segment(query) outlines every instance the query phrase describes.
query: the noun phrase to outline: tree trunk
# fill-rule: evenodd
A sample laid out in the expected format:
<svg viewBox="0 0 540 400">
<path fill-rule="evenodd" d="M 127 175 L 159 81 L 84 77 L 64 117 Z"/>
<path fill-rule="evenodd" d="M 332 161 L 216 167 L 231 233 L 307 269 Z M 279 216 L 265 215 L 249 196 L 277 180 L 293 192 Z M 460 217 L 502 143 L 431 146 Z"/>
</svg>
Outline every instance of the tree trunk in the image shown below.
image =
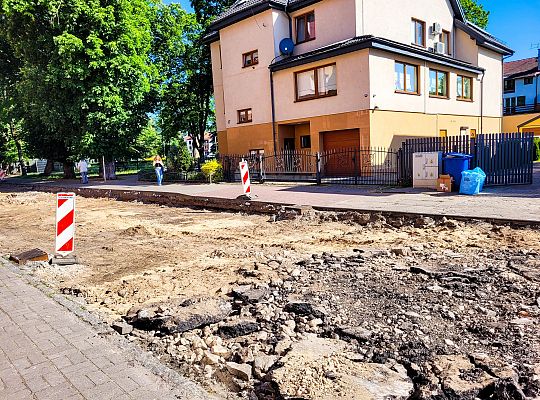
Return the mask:
<svg viewBox="0 0 540 400">
<path fill-rule="evenodd" d="M 46 176 L 50 176 L 54 168 L 54 161 L 50 159 L 47 159 L 47 161 L 43 174 Z"/>
<path fill-rule="evenodd" d="M 22 152 L 22 147 L 19 141 L 15 139 L 15 143 L 17 150 L 19 163 L 22 176 L 26 176 L 27 174 L 27 168 L 24 162 Z"/>
<path fill-rule="evenodd" d="M 113 161 L 106 161 L 105 164 L 106 179 L 109 180 L 116 180 L 117 178 L 116 173 L 115 162 Z"/>
<path fill-rule="evenodd" d="M 27 174 L 27 169 L 24 163 L 23 157 L 22 146 L 15 134 L 15 127 L 12 121 L 11 120 L 9 124 L 10 128 L 11 136 L 16 146 L 17 150 L 20 169 L 22 176 L 26 176 Z"/>
<path fill-rule="evenodd" d="M 75 179 L 76 177 L 74 169 L 74 163 L 71 161 L 64 161 L 63 164 L 63 169 L 64 179 Z"/>
</svg>

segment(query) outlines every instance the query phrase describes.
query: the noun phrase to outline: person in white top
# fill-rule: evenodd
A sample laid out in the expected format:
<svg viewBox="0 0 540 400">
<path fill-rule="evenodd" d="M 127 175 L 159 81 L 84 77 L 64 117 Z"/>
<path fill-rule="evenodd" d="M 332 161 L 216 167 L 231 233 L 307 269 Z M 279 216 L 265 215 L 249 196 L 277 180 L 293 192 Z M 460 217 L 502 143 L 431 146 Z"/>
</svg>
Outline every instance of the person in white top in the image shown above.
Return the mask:
<svg viewBox="0 0 540 400">
<path fill-rule="evenodd" d="M 77 170 L 78 169 L 81 175 L 82 182 L 83 184 L 87 184 L 88 182 L 88 165 L 86 161 L 87 160 L 82 159 L 78 162 L 77 166 Z"/>
</svg>

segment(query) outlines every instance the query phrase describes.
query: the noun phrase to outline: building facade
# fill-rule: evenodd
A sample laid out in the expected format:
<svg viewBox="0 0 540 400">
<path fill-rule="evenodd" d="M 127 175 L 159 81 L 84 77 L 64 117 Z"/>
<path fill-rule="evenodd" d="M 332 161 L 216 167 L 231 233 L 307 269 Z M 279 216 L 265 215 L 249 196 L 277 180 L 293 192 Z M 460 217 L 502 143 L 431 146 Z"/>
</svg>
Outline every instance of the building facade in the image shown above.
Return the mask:
<svg viewBox="0 0 540 400">
<path fill-rule="evenodd" d="M 540 49 L 537 57 L 523 59 L 504 63 L 504 78 L 503 111 L 504 115 L 503 120 L 503 130 L 506 132 L 533 132 L 540 137 Z"/>
<path fill-rule="evenodd" d="M 349 147 L 398 147 L 404 139 L 413 137 L 501 132 L 502 108 L 502 56 L 512 54 L 511 50 L 481 29 L 466 21 L 458 0 L 416 0 L 404 6 L 400 0 L 239 0 L 213 23 L 207 39 L 211 46 L 218 140 L 221 154 L 245 154 L 289 150 L 324 151 Z M 295 46 L 291 53 L 287 48 L 287 37 Z"/>
</svg>

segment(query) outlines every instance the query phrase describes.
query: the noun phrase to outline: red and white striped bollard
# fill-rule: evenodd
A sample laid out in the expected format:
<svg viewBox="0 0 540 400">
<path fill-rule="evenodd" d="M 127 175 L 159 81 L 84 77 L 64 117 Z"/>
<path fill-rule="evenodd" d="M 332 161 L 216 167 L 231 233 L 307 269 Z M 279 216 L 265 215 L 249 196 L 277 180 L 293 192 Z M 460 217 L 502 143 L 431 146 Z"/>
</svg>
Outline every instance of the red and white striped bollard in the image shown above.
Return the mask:
<svg viewBox="0 0 540 400">
<path fill-rule="evenodd" d="M 242 183 L 244 195 L 248 195 L 248 197 L 251 193 L 250 179 L 249 172 L 248 162 L 246 161 L 241 161 L 239 165 L 240 167 L 240 172 Z"/>
<path fill-rule="evenodd" d="M 56 226 L 56 245 L 55 247 L 56 253 L 64 257 L 73 252 L 74 250 L 74 243 L 75 225 L 74 221 L 75 207 L 75 193 L 57 193 Z"/>
</svg>

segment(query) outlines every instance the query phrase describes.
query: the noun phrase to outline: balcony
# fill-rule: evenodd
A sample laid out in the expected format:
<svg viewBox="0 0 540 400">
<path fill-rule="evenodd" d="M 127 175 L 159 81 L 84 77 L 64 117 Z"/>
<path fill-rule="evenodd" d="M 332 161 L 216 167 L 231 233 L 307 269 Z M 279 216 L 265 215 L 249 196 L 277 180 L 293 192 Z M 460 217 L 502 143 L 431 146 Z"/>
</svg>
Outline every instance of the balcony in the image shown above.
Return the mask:
<svg viewBox="0 0 540 400">
<path fill-rule="evenodd" d="M 503 106 L 503 115 L 507 115 L 524 114 L 529 113 L 540 112 L 540 103 L 535 103 L 537 104 L 532 103 L 534 104 L 529 104 L 518 106 Z"/>
</svg>

